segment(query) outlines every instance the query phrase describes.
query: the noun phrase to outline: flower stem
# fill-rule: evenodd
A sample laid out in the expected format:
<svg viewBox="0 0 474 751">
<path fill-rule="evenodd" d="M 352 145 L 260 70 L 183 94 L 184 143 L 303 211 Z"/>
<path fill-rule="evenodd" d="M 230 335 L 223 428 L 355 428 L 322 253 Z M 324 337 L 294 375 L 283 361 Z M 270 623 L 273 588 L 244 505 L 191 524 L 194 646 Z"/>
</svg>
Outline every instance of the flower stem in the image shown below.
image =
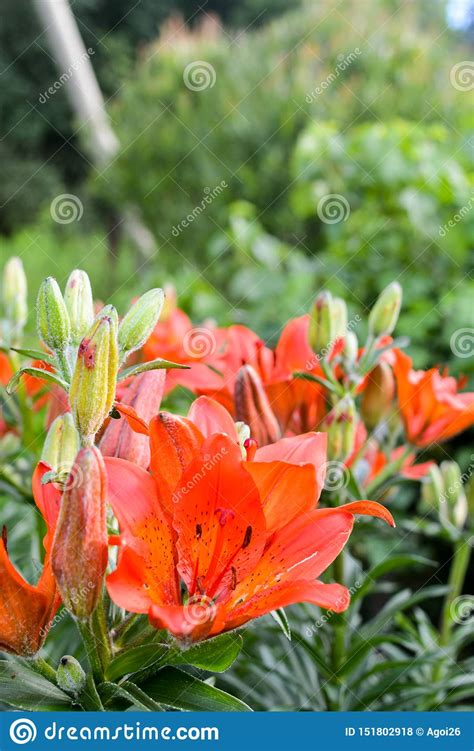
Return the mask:
<svg viewBox="0 0 474 751">
<path fill-rule="evenodd" d="M 371 483 L 369 483 L 366 489 L 366 493 L 368 497 L 374 494 L 374 491 L 380 487 L 388 478 L 400 470 L 405 460 L 413 450 L 411 446 L 407 446 L 400 456 L 388 463 L 380 473 L 375 477 Z"/>
<path fill-rule="evenodd" d="M 35 671 L 51 682 L 56 683 L 56 671 L 48 664 L 44 658 L 37 656 L 28 660 L 28 666 Z"/>
<path fill-rule="evenodd" d="M 91 617 L 88 621 L 77 621 L 77 625 L 81 635 L 88 658 L 93 676 L 95 681 L 101 683 L 104 679 L 104 667 L 98 641 L 95 635 Z"/>
<path fill-rule="evenodd" d="M 343 618 L 336 614 L 336 620 L 333 625 L 334 633 L 332 644 L 332 669 L 335 675 L 336 681 L 339 681 L 337 674 L 343 663 L 345 651 L 345 638 L 346 624 Z M 344 551 L 343 550 L 333 562 L 333 572 L 335 580 L 339 582 L 344 582 Z"/>
</svg>

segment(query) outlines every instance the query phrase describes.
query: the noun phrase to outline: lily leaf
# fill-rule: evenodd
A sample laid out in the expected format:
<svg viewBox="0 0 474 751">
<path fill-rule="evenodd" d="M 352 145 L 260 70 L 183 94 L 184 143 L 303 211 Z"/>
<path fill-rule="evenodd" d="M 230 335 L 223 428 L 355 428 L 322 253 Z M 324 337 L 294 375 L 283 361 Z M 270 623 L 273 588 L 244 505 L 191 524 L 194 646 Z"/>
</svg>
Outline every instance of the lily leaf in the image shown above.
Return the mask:
<svg viewBox="0 0 474 751">
<path fill-rule="evenodd" d="M 167 667 L 140 684 L 140 688 L 154 700 L 171 708 L 190 711 L 252 711 L 250 707 L 242 701 L 220 689 L 206 683 L 177 668 Z"/>
<path fill-rule="evenodd" d="M 352 594 L 351 601 L 351 606 L 362 597 L 366 596 L 376 585 L 378 579 L 393 570 L 397 570 L 404 567 L 411 566 L 436 566 L 435 562 L 421 556 L 410 554 L 401 554 L 387 559 L 372 568 L 366 575 L 360 587 Z"/>
<path fill-rule="evenodd" d="M 128 367 L 121 371 L 118 376 L 118 381 L 121 381 L 144 372 L 159 369 L 190 369 L 190 366 L 173 362 L 158 357 L 157 359 Z"/>
<path fill-rule="evenodd" d="M 172 645 L 160 644 L 155 643 L 142 645 L 129 650 L 118 656 L 108 665 L 107 674 L 108 679 L 113 681 L 122 676 L 134 673 L 148 672 L 153 668 L 153 672 L 166 665 L 191 665 L 195 667 L 213 672 L 222 672 L 228 669 L 240 652 L 242 645 L 242 636 L 235 634 L 223 634 L 194 645 L 186 649 L 181 649 Z"/>
<path fill-rule="evenodd" d="M 6 386 L 7 393 L 11 395 L 16 389 L 23 374 L 34 376 L 42 380 L 53 383 L 60 386 L 62 388 L 67 391 L 68 387 L 67 383 L 65 381 L 55 374 L 43 369 L 34 367 L 25 367 L 17 371 Z"/>
<path fill-rule="evenodd" d="M 283 633 L 290 642 L 291 640 L 291 629 L 285 612 L 283 608 L 281 608 L 269 613 L 281 629 Z"/>
<path fill-rule="evenodd" d="M 34 360 L 39 360 L 47 363 L 54 366 L 54 359 L 47 353 L 42 350 L 35 349 L 31 348 L 10 347 L 10 351 L 11 350 L 26 357 L 30 358 Z"/>
<path fill-rule="evenodd" d="M 11 661 L 4 660 L 0 662 L 0 701 L 17 708 L 28 711 L 70 711 L 74 709 L 73 702 L 69 696 L 52 683 L 34 671 L 30 670 Z"/>
</svg>

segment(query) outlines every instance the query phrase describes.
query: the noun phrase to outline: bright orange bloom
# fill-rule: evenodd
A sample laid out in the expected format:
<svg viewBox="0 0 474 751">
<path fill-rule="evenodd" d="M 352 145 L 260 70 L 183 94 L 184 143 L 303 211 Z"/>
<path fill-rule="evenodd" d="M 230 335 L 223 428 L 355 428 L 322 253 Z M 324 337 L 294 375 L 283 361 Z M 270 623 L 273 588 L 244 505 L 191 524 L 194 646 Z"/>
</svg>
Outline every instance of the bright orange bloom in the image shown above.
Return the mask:
<svg viewBox="0 0 474 751">
<path fill-rule="evenodd" d="M 394 373 L 396 377 L 399 409 L 403 420 L 408 441 L 413 444 L 420 447 L 448 439 L 474 424 L 474 392 L 458 393 L 458 383 L 455 378 L 442 374 L 435 368 L 425 371 L 412 369 L 412 359 L 398 349 L 395 353 Z"/>
<path fill-rule="evenodd" d="M 39 650 L 46 636 L 49 624 L 59 606 L 60 600 L 52 570 L 50 552 L 54 531 L 59 511 L 61 492 L 51 484 L 41 485 L 42 476 L 51 468 L 40 462 L 35 471 L 33 477 L 33 492 L 35 501 L 47 524 L 48 531 L 43 541 L 46 553 L 43 569 L 37 585 L 31 585 L 25 580 L 13 565 L 8 556 L 6 532 L 4 528 L 0 545 L 0 650 L 24 656 L 32 656 Z"/>
<path fill-rule="evenodd" d="M 237 627 L 272 610 L 303 600 L 340 612 L 349 605 L 349 590 L 337 583 L 324 583 L 318 579 L 344 547 L 350 534 L 356 513 L 377 516 L 394 525 L 391 515 L 382 505 L 364 500 L 333 509 L 316 509 L 324 474 L 325 435 L 315 434 L 287 438 L 257 450 L 247 440 L 246 449 L 237 443 L 234 422 L 220 405 L 205 398 L 196 401 L 185 419 L 161 412 L 150 424 L 151 474 L 123 459 L 105 458 L 109 480 L 109 498 L 121 528 L 118 568 L 107 579 L 108 590 L 115 603 L 132 612 L 147 613 L 153 626 L 196 640 Z"/>
</svg>

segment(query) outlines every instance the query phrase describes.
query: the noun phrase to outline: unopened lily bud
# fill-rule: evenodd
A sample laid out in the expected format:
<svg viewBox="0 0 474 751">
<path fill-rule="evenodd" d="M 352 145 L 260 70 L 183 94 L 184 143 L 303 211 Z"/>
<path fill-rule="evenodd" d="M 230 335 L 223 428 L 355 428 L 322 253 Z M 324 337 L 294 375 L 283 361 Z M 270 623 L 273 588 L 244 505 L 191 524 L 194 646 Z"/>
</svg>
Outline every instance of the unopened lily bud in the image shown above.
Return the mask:
<svg viewBox="0 0 474 751">
<path fill-rule="evenodd" d="M 38 294 L 37 303 L 37 327 L 39 336 L 52 351 L 64 351 L 70 341 L 71 327 L 68 312 L 62 295 L 59 287 L 56 281 L 53 277 L 48 277 L 42 283 Z"/>
<path fill-rule="evenodd" d="M 61 475 L 68 475 L 80 448 L 80 442 L 79 435 L 74 425 L 73 419 L 71 413 L 65 413 L 54 420 L 49 429 L 42 451 L 41 460 L 49 465 L 55 472 Z"/>
<path fill-rule="evenodd" d="M 332 305 L 333 330 L 334 338 L 344 337 L 347 330 L 348 315 L 347 312 L 347 306 L 345 302 L 342 298 L 334 298 Z"/>
<path fill-rule="evenodd" d="M 11 257 L 5 265 L 3 273 L 2 290 L 2 295 L 5 313 L 8 323 L 10 341 L 14 344 L 18 344 L 27 319 L 27 282 L 22 262 L 18 257 Z"/>
<path fill-rule="evenodd" d="M 126 419 L 111 419 L 100 441 L 100 448 L 104 456 L 113 456 L 126 459 L 148 470 L 150 463 L 150 441 L 148 436 L 140 434 L 132 430 Z M 130 383 L 123 391 L 120 396 L 121 402 L 132 407 L 141 419 L 148 422 L 159 412 L 161 401 L 164 391 L 166 374 L 166 370 L 155 370 L 141 373 L 132 379 Z"/>
<path fill-rule="evenodd" d="M 467 518 L 468 512 L 468 504 L 463 485 L 461 471 L 459 465 L 453 461 L 443 461 L 440 466 L 441 473 L 444 485 L 444 495 L 443 499 L 447 506 L 447 517 L 458 529 L 462 529 Z"/>
<path fill-rule="evenodd" d="M 82 340 L 79 346 L 76 364 L 71 383 L 69 397 L 73 418 L 83 444 L 88 445 L 93 443 L 95 434 L 101 426 L 112 408 L 115 396 L 118 365 L 117 330 L 114 319 L 108 316 L 104 316 L 97 319 L 86 336 Z"/>
<path fill-rule="evenodd" d="M 261 446 L 273 443 L 281 437 L 280 427 L 271 407 L 270 403 L 259 375 L 250 365 L 244 365 L 239 369 L 236 380 L 234 396 L 237 420 L 243 422 L 249 426 L 252 438 Z"/>
<path fill-rule="evenodd" d="M 317 297 L 313 305 L 310 315 L 309 338 L 310 344 L 313 350 L 318 353 L 327 348 L 333 342 L 335 333 L 333 313 L 333 299 L 331 293 L 327 291 L 323 291 Z"/>
<path fill-rule="evenodd" d="M 119 327 L 118 340 L 121 353 L 128 354 L 142 347 L 150 336 L 158 320 L 163 306 L 164 296 L 163 290 L 159 288 L 155 288 L 142 295 L 134 304 L 127 313 L 123 319 Z"/>
<path fill-rule="evenodd" d="M 76 268 L 70 275 L 66 285 L 64 298 L 70 321 L 71 327 L 71 336 L 74 343 L 78 343 L 85 335 L 91 326 L 94 320 L 94 309 L 92 293 L 90 281 L 86 272 Z"/>
<path fill-rule="evenodd" d="M 386 335 L 390 335 L 393 331 L 398 320 L 402 299 L 402 289 L 399 283 L 394 281 L 385 288 L 379 296 L 370 312 L 368 321 L 370 334 L 375 337 Z"/>
<path fill-rule="evenodd" d="M 444 498 L 444 481 L 440 470 L 438 466 L 434 464 L 429 467 L 427 475 L 422 484 L 421 495 L 422 506 L 428 511 L 429 510 L 439 511 L 442 506 L 442 502 Z"/>
<path fill-rule="evenodd" d="M 52 566 L 58 587 L 65 606 L 75 617 L 81 620 L 88 619 L 97 605 L 102 589 L 108 558 L 107 546 L 108 542 L 106 518 L 106 469 L 100 452 L 96 447 L 91 446 L 80 450 L 71 471 L 71 479 L 62 497 L 61 507 L 52 548 Z"/>
<path fill-rule="evenodd" d="M 102 307 L 97 313 L 95 318 L 95 322 L 102 318 L 110 318 L 118 332 L 119 319 L 117 311 L 115 307 L 111 304 L 107 304 Z"/>
<path fill-rule="evenodd" d="M 77 659 L 69 655 L 64 655 L 60 661 L 56 673 L 56 678 L 59 688 L 76 698 L 84 689 L 86 684 L 86 674 Z"/>
<path fill-rule="evenodd" d="M 385 362 L 381 362 L 368 374 L 366 385 L 362 396 L 361 405 L 361 414 L 367 428 L 371 430 L 377 426 L 390 409 L 395 393 L 395 382 L 391 367 Z"/>
<path fill-rule="evenodd" d="M 355 333 L 351 331 L 347 331 L 345 335 L 344 346 L 343 354 L 348 362 L 353 363 L 357 362 L 358 352 L 358 341 L 357 337 Z"/>
<path fill-rule="evenodd" d="M 330 460 L 343 462 L 349 457 L 353 450 L 355 442 L 356 424 L 356 411 L 354 402 L 351 397 L 345 397 L 336 404 L 327 417 L 324 424 L 324 428 L 328 434 L 328 456 Z"/>
</svg>

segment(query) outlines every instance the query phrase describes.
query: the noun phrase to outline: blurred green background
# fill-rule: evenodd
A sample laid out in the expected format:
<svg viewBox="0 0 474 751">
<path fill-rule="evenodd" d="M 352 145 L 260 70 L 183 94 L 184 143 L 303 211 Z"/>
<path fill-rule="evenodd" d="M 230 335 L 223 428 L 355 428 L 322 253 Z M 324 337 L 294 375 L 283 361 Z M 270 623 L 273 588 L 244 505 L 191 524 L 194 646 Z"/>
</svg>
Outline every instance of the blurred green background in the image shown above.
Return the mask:
<svg viewBox="0 0 474 751">
<path fill-rule="evenodd" d="M 0 185 L 0 243 L 2 259 L 14 254 L 22 256 L 30 280 L 32 301 L 41 278 L 50 273 L 63 282 L 72 267 L 82 266 L 90 273 L 97 298 L 110 298 L 121 307 L 146 286 L 174 282 L 180 302 L 198 321 L 212 315 L 221 323 L 243 321 L 273 342 L 286 318 L 305 312 L 315 294 L 324 286 L 345 297 L 352 312 L 364 310 L 388 282 L 397 277 L 405 289 L 404 309 L 398 332 L 412 336 L 412 353 L 418 366 L 449 361 L 454 373 L 466 372 L 469 360 L 453 356 L 449 343 L 454 330 L 472 326 L 472 242 L 474 223 L 472 180 L 472 101 L 466 79 L 454 80 L 453 67 L 472 56 L 472 6 L 469 1 L 323 0 L 317 2 L 241 0 L 192 3 L 185 0 L 144 0 L 132 8 L 124 1 L 76 0 L 72 5 L 85 46 L 93 50 L 92 60 L 121 149 L 106 168 L 92 165 L 86 139 L 67 98 L 65 85 L 42 104 L 38 96 L 59 78 L 53 55 L 28 0 L 4 0 L 4 22 L 0 31 L 2 76 L 1 113 L 3 179 Z M 64 192 L 76 196 L 84 207 L 80 220 L 58 225 L 51 217 L 51 202 Z M 123 215 L 131 209 L 154 237 L 152 252 L 140 252 L 124 230 Z M 214 80 L 202 91 L 186 87 L 183 72 L 192 61 L 204 61 Z M 343 207 L 339 221 L 324 215 L 326 196 L 336 196 L 336 211 Z M 186 228 L 180 223 L 208 197 L 204 209 Z"/>
</svg>

